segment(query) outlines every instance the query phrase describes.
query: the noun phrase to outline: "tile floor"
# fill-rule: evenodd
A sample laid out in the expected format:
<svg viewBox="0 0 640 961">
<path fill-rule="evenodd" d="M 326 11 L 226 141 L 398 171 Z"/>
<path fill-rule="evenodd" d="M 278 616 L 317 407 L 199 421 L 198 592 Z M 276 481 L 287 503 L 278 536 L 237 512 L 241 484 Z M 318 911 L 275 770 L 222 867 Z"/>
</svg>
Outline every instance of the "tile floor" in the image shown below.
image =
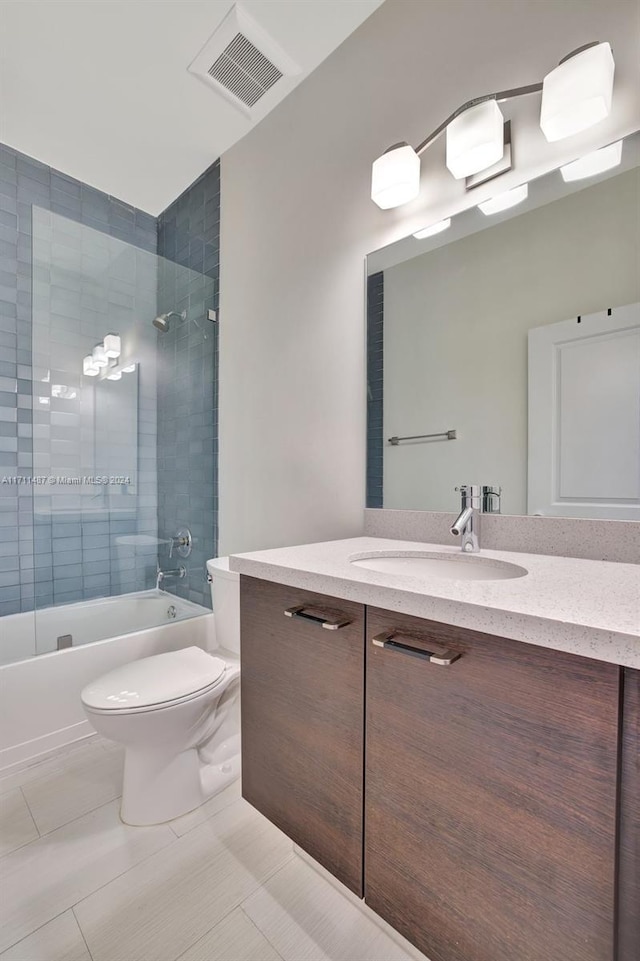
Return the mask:
<svg viewBox="0 0 640 961">
<path fill-rule="evenodd" d="M 241 799 L 238 782 L 194 812 L 164 825 L 142 828 L 126 826 L 118 819 L 122 756 L 120 747 L 93 736 L 0 780 L 0 961 L 317 961 L 418 961 L 424 957 L 400 939 L 392 938 L 349 893 L 343 893 L 294 853 L 290 840 Z"/>
</svg>

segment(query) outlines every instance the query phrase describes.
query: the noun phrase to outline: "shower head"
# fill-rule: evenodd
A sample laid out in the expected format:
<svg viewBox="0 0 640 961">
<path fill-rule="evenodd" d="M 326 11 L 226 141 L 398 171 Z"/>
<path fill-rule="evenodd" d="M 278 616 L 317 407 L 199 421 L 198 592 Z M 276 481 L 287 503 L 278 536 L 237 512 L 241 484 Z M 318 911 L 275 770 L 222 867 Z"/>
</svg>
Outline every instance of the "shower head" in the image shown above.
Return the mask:
<svg viewBox="0 0 640 961">
<path fill-rule="evenodd" d="M 162 333 L 168 332 L 170 328 L 170 317 L 176 317 L 182 320 L 186 319 L 187 314 L 186 309 L 180 313 L 172 311 L 158 315 L 152 322 L 155 327 Z"/>
</svg>

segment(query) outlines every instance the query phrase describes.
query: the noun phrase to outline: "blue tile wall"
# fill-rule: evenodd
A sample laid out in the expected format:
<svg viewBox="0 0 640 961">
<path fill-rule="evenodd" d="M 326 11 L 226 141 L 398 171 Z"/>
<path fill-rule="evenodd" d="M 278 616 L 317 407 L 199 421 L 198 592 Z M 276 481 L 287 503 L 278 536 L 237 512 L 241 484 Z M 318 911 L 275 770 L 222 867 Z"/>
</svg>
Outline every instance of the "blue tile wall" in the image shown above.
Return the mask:
<svg viewBox="0 0 640 961">
<path fill-rule="evenodd" d="M 384 330 L 384 275 L 382 271 L 368 277 L 367 284 L 367 452 L 366 503 L 368 508 L 383 508 L 383 368 Z"/>
<path fill-rule="evenodd" d="M 181 528 L 188 527 L 194 536 L 194 548 L 190 557 L 183 561 L 189 573 L 185 580 L 165 581 L 165 588 L 200 604 L 211 606 L 210 593 L 206 578 L 206 560 L 217 555 L 218 527 L 218 496 L 217 473 L 218 437 L 218 326 L 207 319 L 208 308 L 218 309 L 219 286 L 220 186 L 220 161 L 216 162 L 161 215 L 158 222 L 158 254 L 167 261 L 159 261 L 158 304 L 159 312 L 187 310 L 187 321 L 180 323 L 173 322 L 168 333 L 158 335 L 158 528 L 160 538 L 170 538 Z M 177 567 L 175 556 L 169 561 L 167 549 L 161 550 L 158 560 L 163 567 Z"/>
<path fill-rule="evenodd" d="M 43 423 L 34 422 L 32 406 L 32 233 L 32 210 L 34 206 L 89 227 L 155 255 L 157 251 L 157 219 L 6 146 L 0 145 L 0 481 L 6 477 L 33 473 L 33 440 L 42 436 Z M 0 482 L 0 616 L 122 589 L 146 583 L 155 565 L 155 548 L 143 559 L 136 551 L 129 557 L 123 557 L 124 548 L 113 548 L 113 532 L 106 529 L 113 517 L 94 514 L 89 522 L 84 516 L 69 514 L 65 523 L 34 521 L 33 496 L 31 488 Z M 142 524 L 155 530 L 155 495 L 139 501 Z M 81 304 L 82 290 L 67 290 L 60 294 L 54 293 L 63 311 Z M 155 434 L 148 442 L 147 455 L 155 446 Z M 155 405 L 155 382 L 148 402 Z M 109 590 L 103 590 L 104 583 L 108 574 Z M 125 570 L 135 572 L 135 582 Z M 51 411 L 51 423 L 55 423 L 55 412 Z"/>
</svg>

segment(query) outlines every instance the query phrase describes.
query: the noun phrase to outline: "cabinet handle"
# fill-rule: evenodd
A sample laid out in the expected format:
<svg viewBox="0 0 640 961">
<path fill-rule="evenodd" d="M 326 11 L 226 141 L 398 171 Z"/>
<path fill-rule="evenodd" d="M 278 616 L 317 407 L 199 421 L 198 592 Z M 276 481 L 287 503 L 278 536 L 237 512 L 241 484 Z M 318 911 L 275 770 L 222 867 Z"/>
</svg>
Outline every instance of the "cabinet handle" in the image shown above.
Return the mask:
<svg viewBox="0 0 640 961">
<path fill-rule="evenodd" d="M 394 638 L 399 632 L 393 631 L 388 631 L 377 634 L 373 637 L 372 642 L 374 646 L 396 651 L 420 658 L 441 666 L 448 666 L 461 657 L 461 654 L 447 649 L 427 650 L 396 641 Z"/>
<path fill-rule="evenodd" d="M 351 621 L 342 617 L 334 618 L 311 614 L 305 611 L 305 605 L 285 609 L 284 615 L 293 618 L 300 618 L 317 624 L 321 627 L 328 630 L 337 630 L 350 624 Z"/>
</svg>

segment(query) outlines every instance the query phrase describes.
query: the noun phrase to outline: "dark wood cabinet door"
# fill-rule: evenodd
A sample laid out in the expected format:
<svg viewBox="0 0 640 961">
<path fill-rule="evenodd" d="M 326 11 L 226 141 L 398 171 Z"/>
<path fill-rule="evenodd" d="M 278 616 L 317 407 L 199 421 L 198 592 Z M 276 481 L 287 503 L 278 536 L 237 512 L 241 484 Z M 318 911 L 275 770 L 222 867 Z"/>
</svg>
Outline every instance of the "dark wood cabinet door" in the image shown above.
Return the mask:
<svg viewBox="0 0 640 961">
<path fill-rule="evenodd" d="M 624 698 L 621 746 L 620 811 L 619 885 L 618 942 L 618 961 L 637 961 L 640 957 L 640 670 L 625 669 L 623 682 Z"/>
<path fill-rule="evenodd" d="M 617 756 L 620 682 L 619 667 L 542 648 L 378 610 L 367 609 L 367 669 L 365 852 L 365 899 L 372 908 L 435 961 L 613 961 L 614 921 Z M 447 648 L 462 656 L 446 667 L 400 648 L 373 646 L 372 636 L 398 630 L 397 643 L 441 654 Z"/>
<path fill-rule="evenodd" d="M 241 630 L 242 796 L 354 892 L 362 896 L 363 746 L 364 730 L 364 609 L 361 605 L 242 576 L 241 583 Z M 337 629 L 322 628 L 322 619 L 349 622 Z M 302 606 L 301 616 L 285 617 L 285 610 Z"/>
</svg>

